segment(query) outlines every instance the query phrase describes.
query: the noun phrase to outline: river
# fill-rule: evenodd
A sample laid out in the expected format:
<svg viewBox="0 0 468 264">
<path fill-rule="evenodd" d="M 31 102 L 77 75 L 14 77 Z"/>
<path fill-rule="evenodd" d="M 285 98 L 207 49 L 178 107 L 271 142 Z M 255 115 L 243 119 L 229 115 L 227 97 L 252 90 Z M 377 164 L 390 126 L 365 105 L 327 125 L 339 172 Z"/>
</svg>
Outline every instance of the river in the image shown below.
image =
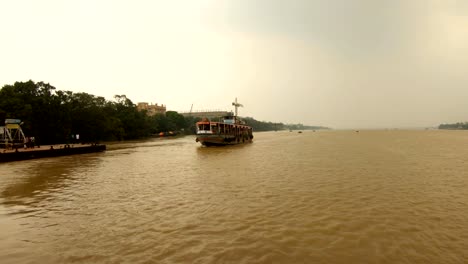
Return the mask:
<svg viewBox="0 0 468 264">
<path fill-rule="evenodd" d="M 107 152 L 73 156 L 41 159 L 0 164 L 0 263 L 328 263 L 466 263 L 468 259 L 468 131 L 406 130 L 369 131 L 306 131 L 301 134 L 288 131 L 255 133 L 254 143 L 237 146 L 209 148 L 201 147 L 192 136 L 110 144 Z"/>
</svg>

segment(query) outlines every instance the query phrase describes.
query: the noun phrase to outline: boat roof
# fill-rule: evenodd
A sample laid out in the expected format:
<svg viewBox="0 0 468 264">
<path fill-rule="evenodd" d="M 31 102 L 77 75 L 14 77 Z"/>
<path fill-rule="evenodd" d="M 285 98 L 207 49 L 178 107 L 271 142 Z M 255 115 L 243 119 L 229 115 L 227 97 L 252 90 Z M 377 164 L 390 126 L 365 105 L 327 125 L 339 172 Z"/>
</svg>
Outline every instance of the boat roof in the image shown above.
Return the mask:
<svg viewBox="0 0 468 264">
<path fill-rule="evenodd" d="M 233 124 L 221 122 L 204 121 L 200 121 L 195 124 L 200 125 L 207 124 L 205 125 L 212 124 L 221 124 L 235 126 L 246 127 L 251 128 L 250 126 L 243 124 Z"/>
</svg>

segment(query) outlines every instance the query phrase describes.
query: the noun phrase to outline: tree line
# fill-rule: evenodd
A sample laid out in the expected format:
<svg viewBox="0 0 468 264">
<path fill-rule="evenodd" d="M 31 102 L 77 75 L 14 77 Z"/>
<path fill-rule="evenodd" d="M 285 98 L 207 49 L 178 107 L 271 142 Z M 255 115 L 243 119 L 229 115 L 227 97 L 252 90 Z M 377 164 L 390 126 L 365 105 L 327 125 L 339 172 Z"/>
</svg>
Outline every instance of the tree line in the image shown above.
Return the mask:
<svg viewBox="0 0 468 264">
<path fill-rule="evenodd" d="M 450 124 L 440 124 L 438 128 L 441 129 L 456 129 L 467 130 L 468 128 L 468 122 L 456 122 L 458 123 Z"/>
<path fill-rule="evenodd" d="M 29 81 L 25 82 L 16 82 L 12 85 L 4 85 L 0 90 L 0 120 L 11 118 L 23 120 L 21 127 L 27 136 L 34 136 L 37 142 L 42 144 L 72 143 L 78 133 L 81 142 L 92 142 L 135 139 L 147 137 L 163 132 L 172 131 L 187 134 L 195 133 L 195 123 L 200 119 L 195 117 L 186 117 L 174 111 L 167 111 L 165 115 L 148 116 L 146 111 L 138 111 L 135 104 L 124 95 L 115 95 L 113 101 L 107 100 L 103 97 L 82 92 L 60 91 L 48 83 L 40 82 Z M 256 131 L 266 131 L 290 129 L 320 129 L 321 127 L 304 126 L 300 124 L 295 125 L 258 121 L 248 116 L 244 121 Z"/>
<path fill-rule="evenodd" d="M 254 131 L 268 131 L 289 130 L 310 130 L 329 129 L 329 128 L 321 126 L 311 126 L 300 124 L 286 124 L 279 122 L 268 122 L 255 120 L 254 118 L 250 117 L 246 117 L 242 119 L 242 120 L 246 122 L 246 124 L 252 127 L 253 127 Z"/>
<path fill-rule="evenodd" d="M 40 144 L 69 143 L 78 134 L 81 141 L 88 142 L 135 139 L 146 137 L 162 132 L 171 131 L 194 131 L 196 118 L 186 118 L 174 111 L 169 111 L 164 115 L 147 116 L 146 111 L 138 111 L 135 104 L 124 95 L 116 95 L 112 101 L 107 100 L 103 97 L 81 92 L 62 91 L 47 83 L 30 81 L 26 82 L 16 82 L 12 85 L 4 85 L 0 91 L 0 120 L 11 118 L 23 120 L 22 128 L 27 136 L 34 136 Z"/>
</svg>

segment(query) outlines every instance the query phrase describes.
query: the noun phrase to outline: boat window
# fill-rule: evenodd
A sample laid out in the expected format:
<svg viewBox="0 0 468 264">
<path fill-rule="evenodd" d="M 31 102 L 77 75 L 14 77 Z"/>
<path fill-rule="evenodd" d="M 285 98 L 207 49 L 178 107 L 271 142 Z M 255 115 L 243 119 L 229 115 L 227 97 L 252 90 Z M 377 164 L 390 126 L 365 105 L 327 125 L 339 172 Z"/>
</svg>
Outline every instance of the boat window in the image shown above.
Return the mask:
<svg viewBox="0 0 468 264">
<path fill-rule="evenodd" d="M 200 126 L 199 124 L 198 130 L 204 130 L 205 131 L 210 130 L 210 128 L 209 124 L 201 124 Z"/>
</svg>

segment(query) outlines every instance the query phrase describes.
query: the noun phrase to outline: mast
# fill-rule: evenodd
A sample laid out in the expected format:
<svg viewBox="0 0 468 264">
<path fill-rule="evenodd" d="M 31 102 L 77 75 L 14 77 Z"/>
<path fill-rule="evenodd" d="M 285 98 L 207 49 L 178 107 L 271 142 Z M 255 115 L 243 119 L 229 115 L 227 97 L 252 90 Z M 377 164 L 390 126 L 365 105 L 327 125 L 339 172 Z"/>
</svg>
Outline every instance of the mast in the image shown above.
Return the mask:
<svg viewBox="0 0 468 264">
<path fill-rule="evenodd" d="M 237 96 L 235 99 L 235 102 L 232 103 L 233 106 L 235 106 L 235 116 L 239 115 L 238 114 L 238 107 L 243 107 L 243 105 L 237 102 Z"/>
</svg>

